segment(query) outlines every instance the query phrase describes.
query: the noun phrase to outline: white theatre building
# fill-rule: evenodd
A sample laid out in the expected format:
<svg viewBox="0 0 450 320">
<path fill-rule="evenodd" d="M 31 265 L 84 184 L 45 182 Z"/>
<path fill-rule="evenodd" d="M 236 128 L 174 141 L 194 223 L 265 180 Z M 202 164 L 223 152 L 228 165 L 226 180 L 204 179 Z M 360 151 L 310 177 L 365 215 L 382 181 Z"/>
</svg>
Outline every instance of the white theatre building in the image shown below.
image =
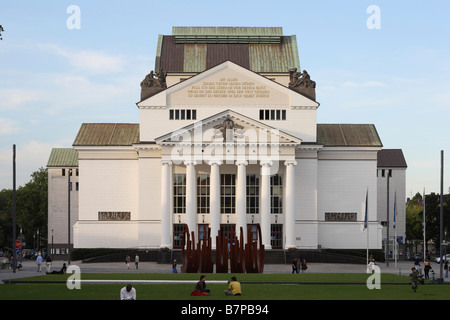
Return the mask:
<svg viewBox="0 0 450 320">
<path fill-rule="evenodd" d="M 73 248 L 136 248 L 140 249 L 181 248 L 185 223 L 199 239 L 210 226 L 214 250 L 217 231 L 245 230 L 260 223 L 262 240 L 266 249 L 315 249 L 320 248 L 349 249 L 382 248 L 382 225 L 378 216 L 377 159 L 382 143 L 373 124 L 317 124 L 318 111 L 326 112 L 328 106 L 320 106 L 315 99 L 315 84 L 300 67 L 295 36 L 284 36 L 281 28 L 174 27 L 172 35 L 159 36 L 155 68 L 141 83 L 141 100 L 136 104 L 140 117 L 139 123 L 83 123 L 71 149 L 54 149 L 49 161 L 49 231 L 56 228 L 57 216 L 67 210 L 66 202 L 57 203 L 57 183 L 67 184 L 67 177 L 62 175 L 62 168 L 73 168 L 72 176 L 77 185 L 72 212 Z M 366 195 L 368 190 L 368 229 L 364 230 Z M 71 152 L 71 160 L 59 155 L 65 152 Z M 67 189 L 59 195 L 63 198 Z"/>
</svg>

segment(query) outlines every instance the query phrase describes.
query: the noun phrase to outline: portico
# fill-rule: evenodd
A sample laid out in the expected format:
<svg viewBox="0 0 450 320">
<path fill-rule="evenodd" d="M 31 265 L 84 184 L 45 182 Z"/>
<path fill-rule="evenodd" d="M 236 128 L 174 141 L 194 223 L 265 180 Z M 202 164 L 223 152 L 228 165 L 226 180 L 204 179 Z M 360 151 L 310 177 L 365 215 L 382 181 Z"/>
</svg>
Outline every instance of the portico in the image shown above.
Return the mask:
<svg viewBox="0 0 450 320">
<path fill-rule="evenodd" d="M 212 245 L 215 249 L 217 231 L 226 226 L 239 234 L 241 227 L 246 239 L 248 226 L 259 223 L 261 227 L 262 241 L 266 248 L 272 248 L 271 233 L 271 225 L 278 224 L 286 226 L 280 230 L 279 238 L 285 239 L 282 248 L 295 247 L 295 168 L 297 164 L 295 157 L 295 147 L 301 144 L 301 140 L 293 136 L 276 130 L 266 125 L 230 110 L 226 110 L 209 118 L 156 139 L 156 143 L 162 147 L 161 173 L 162 180 L 161 219 L 161 247 L 173 248 L 168 235 L 174 233 L 173 224 L 187 224 L 190 232 L 194 231 L 197 238 L 202 234 L 202 230 L 210 226 L 212 234 Z M 207 134 L 212 127 L 212 135 Z M 275 247 L 281 247 L 278 241 Z"/>
</svg>

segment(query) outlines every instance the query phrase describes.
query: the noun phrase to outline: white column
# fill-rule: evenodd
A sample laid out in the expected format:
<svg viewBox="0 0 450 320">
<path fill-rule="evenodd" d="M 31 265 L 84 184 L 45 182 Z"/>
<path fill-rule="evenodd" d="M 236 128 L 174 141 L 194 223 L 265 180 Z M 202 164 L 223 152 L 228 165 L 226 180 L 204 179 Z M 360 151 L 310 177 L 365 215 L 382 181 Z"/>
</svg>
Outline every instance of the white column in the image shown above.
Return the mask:
<svg viewBox="0 0 450 320">
<path fill-rule="evenodd" d="M 236 161 L 237 169 L 236 195 L 236 229 L 235 231 L 238 236 L 240 235 L 240 228 L 243 227 L 244 241 L 246 241 L 247 230 L 246 223 L 246 168 L 247 162 L 242 160 Z"/>
<path fill-rule="evenodd" d="M 286 240 L 285 245 L 285 249 L 295 247 L 295 184 L 295 167 L 298 163 L 294 160 L 285 160 L 286 172 L 286 178 L 285 201 L 285 223 L 284 221 L 285 229 L 285 238 Z"/>
<path fill-rule="evenodd" d="M 266 249 L 271 249 L 270 233 L 271 219 L 271 208 L 270 177 L 270 173 L 272 162 L 270 161 L 260 161 L 261 168 L 260 181 L 261 181 L 260 198 L 260 217 L 261 225 L 260 223 L 262 242 Z"/>
<path fill-rule="evenodd" d="M 196 161 L 185 161 L 184 163 L 186 166 L 186 223 L 188 226 L 190 235 L 194 231 L 197 236 L 196 223 L 196 180 L 195 169 Z M 197 238 L 194 240 L 197 242 Z"/>
<path fill-rule="evenodd" d="M 161 240 L 160 247 L 163 248 L 165 247 L 170 248 L 172 247 L 171 234 L 171 227 L 170 210 L 171 196 L 170 198 L 171 190 L 170 180 L 171 170 L 171 161 L 162 161 L 161 166 L 162 170 L 161 193 Z"/>
<path fill-rule="evenodd" d="M 210 225 L 211 231 L 212 249 L 215 250 L 216 248 L 216 237 L 220 228 L 220 199 L 221 195 L 220 188 L 220 172 L 219 167 L 222 163 L 219 161 L 212 161 L 208 163 L 211 167 L 210 178 Z"/>
</svg>

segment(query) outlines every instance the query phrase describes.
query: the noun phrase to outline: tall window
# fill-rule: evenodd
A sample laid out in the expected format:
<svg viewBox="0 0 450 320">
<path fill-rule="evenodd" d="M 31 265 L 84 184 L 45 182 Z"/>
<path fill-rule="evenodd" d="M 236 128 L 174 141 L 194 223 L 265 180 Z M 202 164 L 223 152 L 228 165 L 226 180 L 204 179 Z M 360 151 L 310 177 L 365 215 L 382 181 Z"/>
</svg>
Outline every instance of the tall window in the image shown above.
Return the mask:
<svg viewBox="0 0 450 320">
<path fill-rule="evenodd" d="M 185 225 L 183 224 L 173 224 L 173 248 L 178 249 L 182 248 L 183 244 L 184 235 Z"/>
<path fill-rule="evenodd" d="M 271 177 L 271 213 L 274 214 L 279 214 L 283 213 L 282 199 L 283 199 L 282 177 L 282 176 L 277 174 L 272 176 Z"/>
<path fill-rule="evenodd" d="M 209 174 L 198 174 L 197 179 L 197 213 L 200 214 L 210 213 L 210 179 Z"/>
<path fill-rule="evenodd" d="M 186 213 L 186 174 L 174 174 L 173 177 L 173 213 Z"/>
<path fill-rule="evenodd" d="M 281 224 L 272 224 L 271 227 L 271 245 L 273 249 L 278 249 L 282 248 L 282 242 L 283 234 L 282 236 L 283 225 Z"/>
<path fill-rule="evenodd" d="M 236 191 L 235 178 L 235 174 L 221 174 L 221 214 L 235 214 L 235 201 L 236 203 L 235 197 Z"/>
<path fill-rule="evenodd" d="M 246 180 L 247 208 L 247 214 L 259 214 L 259 175 L 256 174 L 246 175 Z"/>
<path fill-rule="evenodd" d="M 222 233 L 228 241 L 231 239 L 231 236 L 233 232 L 236 237 L 236 225 L 234 224 L 221 224 L 220 227 Z"/>
<path fill-rule="evenodd" d="M 206 238 L 207 241 L 208 233 L 208 229 L 209 225 L 207 224 L 199 224 L 198 227 L 198 240 L 204 240 L 205 236 Z"/>
</svg>

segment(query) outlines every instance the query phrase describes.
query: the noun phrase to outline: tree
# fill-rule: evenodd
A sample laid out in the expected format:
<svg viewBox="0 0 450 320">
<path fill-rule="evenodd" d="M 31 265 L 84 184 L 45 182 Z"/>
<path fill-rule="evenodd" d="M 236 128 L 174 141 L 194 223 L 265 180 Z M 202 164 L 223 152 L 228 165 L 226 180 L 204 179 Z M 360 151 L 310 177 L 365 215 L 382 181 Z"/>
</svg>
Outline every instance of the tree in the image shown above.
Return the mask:
<svg viewBox="0 0 450 320">
<path fill-rule="evenodd" d="M 422 201 L 422 197 L 420 193 L 416 193 L 416 195 L 407 203 L 406 208 L 406 238 L 408 241 L 416 246 L 416 253 L 417 251 L 417 245 L 423 242 L 423 237 L 422 216 L 423 208 Z"/>
<path fill-rule="evenodd" d="M 31 174 L 31 180 L 22 187 L 19 187 L 16 191 L 16 230 L 18 234 L 21 228 L 25 238 L 25 242 L 31 244 L 26 247 L 31 247 L 33 243 L 33 237 L 39 229 L 39 235 L 41 247 L 46 246 L 47 236 L 48 200 L 48 175 L 46 169 L 41 168 Z M 12 213 L 13 209 L 12 190 L 3 189 L 0 193 L 0 221 L 1 225 L 0 232 L 0 246 L 12 247 Z"/>
<path fill-rule="evenodd" d="M 0 25 L 0 40 L 4 40 L 2 39 L 2 35 L 1 32 L 4 32 L 4 27 L 3 29 L 2 25 Z"/>
</svg>

